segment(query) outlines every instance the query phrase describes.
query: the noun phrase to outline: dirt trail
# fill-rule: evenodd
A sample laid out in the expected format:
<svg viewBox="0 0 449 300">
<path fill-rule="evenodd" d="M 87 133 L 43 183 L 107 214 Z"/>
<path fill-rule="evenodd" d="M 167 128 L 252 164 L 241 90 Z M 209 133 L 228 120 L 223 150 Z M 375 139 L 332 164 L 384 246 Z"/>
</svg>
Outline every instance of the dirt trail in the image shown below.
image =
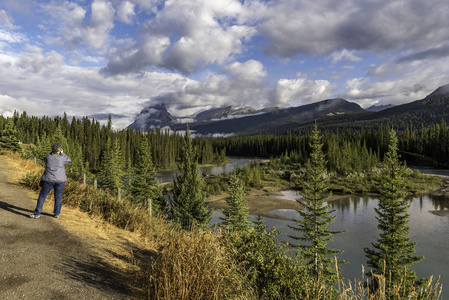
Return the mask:
<svg viewBox="0 0 449 300">
<path fill-rule="evenodd" d="M 44 210 L 41 218 L 36 220 L 27 216 L 33 212 L 36 201 L 22 187 L 8 181 L 8 175 L 15 170 L 8 167 L 0 154 L 0 299 L 134 299 L 133 287 L 128 284 L 130 274 L 101 257 L 95 249 L 94 241 L 68 231 L 60 224 L 61 218 L 70 218 L 61 214 L 60 219 L 54 219 L 51 214 L 53 207 L 52 203 L 45 203 Z"/>
</svg>

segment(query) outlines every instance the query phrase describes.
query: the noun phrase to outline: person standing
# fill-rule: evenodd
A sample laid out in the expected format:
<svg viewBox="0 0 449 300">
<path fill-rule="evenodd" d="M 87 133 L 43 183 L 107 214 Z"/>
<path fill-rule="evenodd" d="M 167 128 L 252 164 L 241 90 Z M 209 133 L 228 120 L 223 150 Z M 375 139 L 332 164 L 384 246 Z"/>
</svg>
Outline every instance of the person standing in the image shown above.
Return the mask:
<svg viewBox="0 0 449 300">
<path fill-rule="evenodd" d="M 40 218 L 43 206 L 47 196 L 53 188 L 54 190 L 54 196 L 55 200 L 53 213 L 55 218 L 59 217 L 61 211 L 62 201 L 62 195 L 64 186 L 67 179 L 65 171 L 65 165 L 70 163 L 71 159 L 67 155 L 63 153 L 63 149 L 59 143 L 54 143 L 52 146 L 52 152 L 44 157 L 45 166 L 45 170 L 40 182 L 41 190 L 39 195 L 34 213 L 28 217 L 36 219 Z"/>
</svg>

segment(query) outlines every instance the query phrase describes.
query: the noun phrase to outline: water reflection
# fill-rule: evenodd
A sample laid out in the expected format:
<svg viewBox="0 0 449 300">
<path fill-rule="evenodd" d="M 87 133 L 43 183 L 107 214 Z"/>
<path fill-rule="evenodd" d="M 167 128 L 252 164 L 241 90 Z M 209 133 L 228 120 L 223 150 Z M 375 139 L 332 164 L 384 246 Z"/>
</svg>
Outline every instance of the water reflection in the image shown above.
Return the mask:
<svg viewBox="0 0 449 300">
<path fill-rule="evenodd" d="M 416 255 L 425 255 L 425 260 L 413 266 L 419 277 L 425 277 L 442 275 L 443 286 L 449 286 L 449 257 L 446 252 L 449 247 L 449 217 L 441 212 L 449 212 L 449 201 L 443 198 L 433 197 L 427 195 L 409 199 L 410 207 L 408 211 L 410 215 L 409 224 L 411 241 L 417 242 Z M 366 266 L 366 259 L 363 251 L 364 247 L 372 248 L 371 243 L 377 240 L 379 233 L 377 226 L 376 214 L 374 209 L 378 203 L 379 199 L 368 197 L 357 197 L 353 196 L 328 203 L 336 212 L 337 217 L 330 226 L 330 230 L 347 230 L 349 232 L 334 236 L 334 241 L 329 244 L 330 248 L 340 249 L 344 251 L 339 257 L 351 263 L 342 267 L 344 276 L 349 279 L 361 278 L 361 268 L 362 264 Z M 287 225 L 293 223 L 289 221 L 280 222 L 276 221 L 276 228 L 282 232 L 284 241 L 294 242 L 286 236 L 296 234 Z M 270 212 L 290 218 L 301 218 L 295 210 L 278 209 Z M 271 226 L 270 219 L 267 219 L 267 224 Z M 449 297 L 449 288 L 445 294 Z"/>
<path fill-rule="evenodd" d="M 410 232 L 409 236 L 412 242 L 416 242 L 416 255 L 425 255 L 425 260 L 413 266 L 418 276 L 422 278 L 441 275 L 441 282 L 445 287 L 449 286 L 449 257 L 447 253 L 449 246 L 449 216 L 443 213 L 449 213 L 449 201 L 443 198 L 426 195 L 409 199 L 410 207 L 408 211 L 410 215 L 409 222 Z M 379 236 L 375 210 L 379 200 L 372 197 L 359 197 L 353 196 L 329 202 L 329 206 L 336 210 L 337 218 L 331 223 L 329 230 L 348 230 L 348 232 L 334 236 L 334 241 L 329 243 L 328 247 L 345 251 L 338 257 L 351 263 L 342 266 L 342 275 L 348 279 L 362 278 L 362 264 L 367 268 L 365 254 L 363 250 L 364 247 L 372 248 L 372 243 L 376 241 Z M 299 235 L 296 231 L 291 229 L 286 225 L 294 225 L 293 221 L 288 221 L 269 218 L 262 218 L 270 228 L 274 226 L 282 233 L 278 238 L 283 241 L 295 242 L 286 235 Z M 277 209 L 270 212 L 289 218 L 301 218 L 295 210 L 283 209 Z M 449 287 L 443 293 L 443 299 L 449 298 Z"/>
<path fill-rule="evenodd" d="M 251 158 L 245 157 L 227 157 L 230 162 L 224 166 L 208 167 L 200 167 L 200 175 L 206 174 L 211 175 L 226 174 L 231 172 L 237 167 L 241 167 L 247 165 L 251 161 L 256 160 Z M 177 170 L 158 172 L 156 176 L 159 182 L 162 183 L 173 182 L 173 180 L 177 178 L 175 177 L 181 173 Z"/>
</svg>

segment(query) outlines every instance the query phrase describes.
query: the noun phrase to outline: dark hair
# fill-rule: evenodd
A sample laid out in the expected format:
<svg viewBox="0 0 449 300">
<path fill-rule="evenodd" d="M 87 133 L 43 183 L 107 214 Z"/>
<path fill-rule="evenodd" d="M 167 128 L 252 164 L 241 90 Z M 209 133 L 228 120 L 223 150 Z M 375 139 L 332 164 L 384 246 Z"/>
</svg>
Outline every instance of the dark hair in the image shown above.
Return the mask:
<svg viewBox="0 0 449 300">
<path fill-rule="evenodd" d="M 56 154 L 57 153 L 61 150 L 62 150 L 62 146 L 58 143 L 54 143 L 52 146 L 52 153 Z"/>
</svg>

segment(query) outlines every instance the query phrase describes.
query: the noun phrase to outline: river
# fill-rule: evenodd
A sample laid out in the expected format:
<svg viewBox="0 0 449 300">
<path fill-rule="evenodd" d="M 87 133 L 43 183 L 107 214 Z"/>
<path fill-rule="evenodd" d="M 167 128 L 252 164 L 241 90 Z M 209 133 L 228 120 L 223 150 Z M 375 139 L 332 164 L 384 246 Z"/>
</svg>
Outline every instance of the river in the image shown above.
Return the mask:
<svg viewBox="0 0 449 300">
<path fill-rule="evenodd" d="M 410 231 L 409 238 L 417 244 L 415 248 L 417 256 L 424 255 L 425 259 L 412 267 L 416 272 L 419 278 L 442 275 L 440 281 L 444 287 L 449 287 L 449 201 L 441 198 L 426 195 L 409 199 L 410 207 L 408 211 L 410 215 L 409 222 Z M 372 197 L 365 197 L 351 196 L 330 202 L 329 204 L 336 212 L 337 218 L 330 224 L 329 229 L 341 231 L 349 230 L 345 233 L 335 235 L 333 242 L 328 243 L 328 247 L 345 251 L 337 257 L 350 263 L 341 265 L 343 278 L 353 280 L 362 278 L 362 265 L 367 269 L 364 247 L 372 248 L 371 242 L 376 242 L 379 235 L 375 210 L 379 200 Z M 297 235 L 297 232 L 287 226 L 296 224 L 292 221 L 288 221 L 270 218 L 262 218 L 270 229 L 274 226 L 281 234 L 277 237 L 279 241 L 296 242 L 286 235 Z M 291 218 L 299 218 L 299 214 L 294 210 L 278 210 L 270 212 Z M 221 212 L 214 212 L 214 217 L 211 223 L 218 223 Z M 449 299 L 449 288 L 443 291 L 444 299 Z"/>
<path fill-rule="evenodd" d="M 250 160 L 251 161 L 256 160 L 246 157 L 227 157 L 230 162 L 224 166 L 206 167 L 200 167 L 200 174 L 206 174 L 213 175 L 224 174 L 229 173 L 233 171 L 236 166 L 241 167 L 248 164 Z M 174 170 L 170 171 L 157 172 L 156 176 L 159 182 L 162 183 L 173 182 L 176 176 L 180 174 L 179 170 Z"/>
</svg>

